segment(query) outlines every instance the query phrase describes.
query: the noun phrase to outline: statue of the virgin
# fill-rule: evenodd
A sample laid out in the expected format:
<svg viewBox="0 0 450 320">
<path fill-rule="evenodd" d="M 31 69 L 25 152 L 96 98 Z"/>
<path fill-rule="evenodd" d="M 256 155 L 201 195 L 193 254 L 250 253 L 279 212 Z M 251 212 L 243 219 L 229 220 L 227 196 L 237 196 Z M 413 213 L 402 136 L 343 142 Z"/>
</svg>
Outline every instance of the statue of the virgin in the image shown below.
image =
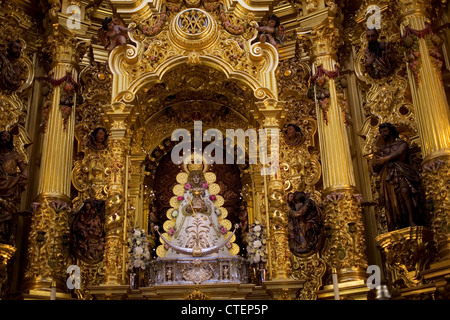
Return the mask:
<svg viewBox="0 0 450 320">
<path fill-rule="evenodd" d="M 224 219 L 223 210 L 213 204 L 220 195 L 211 194 L 209 189 L 210 187 L 202 170 L 191 170 L 187 176 L 182 197 L 180 191 L 176 192 L 179 205 L 169 212 L 172 219 L 166 222 L 164 229 L 167 233 L 160 235 L 164 243 L 164 251 L 163 255 L 167 258 L 172 257 L 190 257 L 194 256 L 225 257 L 229 257 L 233 256 L 232 251 L 235 247 L 232 242 L 235 239 L 234 232 L 230 232 L 231 223 L 228 220 Z M 215 183 L 214 187 L 219 187 Z M 159 251 L 161 257 L 161 248 Z"/>
</svg>

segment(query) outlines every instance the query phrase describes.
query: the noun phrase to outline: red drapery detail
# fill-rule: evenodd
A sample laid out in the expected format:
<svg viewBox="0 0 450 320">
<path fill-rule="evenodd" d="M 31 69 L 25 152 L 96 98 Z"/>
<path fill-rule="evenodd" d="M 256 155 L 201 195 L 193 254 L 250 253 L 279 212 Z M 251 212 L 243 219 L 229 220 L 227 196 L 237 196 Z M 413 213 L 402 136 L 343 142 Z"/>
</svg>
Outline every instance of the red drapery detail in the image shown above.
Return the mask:
<svg viewBox="0 0 450 320">
<path fill-rule="evenodd" d="M 53 85 L 54 86 L 58 86 L 65 82 L 68 83 L 72 84 L 75 90 L 78 90 L 79 86 L 79 84 L 75 81 L 70 72 L 68 72 L 65 76 L 59 79 L 55 79 L 53 73 L 52 73 L 48 79 L 49 83 Z"/>
<path fill-rule="evenodd" d="M 324 69 L 322 65 L 319 65 L 314 75 L 312 76 L 311 81 L 314 83 L 318 77 L 320 77 L 324 75 L 328 76 L 328 77 L 333 79 L 338 77 L 340 75 L 338 66 L 336 64 L 335 66 L 335 70 L 333 71 L 329 71 L 325 69 Z"/>
<path fill-rule="evenodd" d="M 407 36 L 412 35 L 422 38 L 427 35 L 433 33 L 431 27 L 428 23 L 425 23 L 425 28 L 421 30 L 417 30 L 413 29 L 409 26 L 406 26 L 403 34 L 402 39 L 406 37 Z"/>
</svg>

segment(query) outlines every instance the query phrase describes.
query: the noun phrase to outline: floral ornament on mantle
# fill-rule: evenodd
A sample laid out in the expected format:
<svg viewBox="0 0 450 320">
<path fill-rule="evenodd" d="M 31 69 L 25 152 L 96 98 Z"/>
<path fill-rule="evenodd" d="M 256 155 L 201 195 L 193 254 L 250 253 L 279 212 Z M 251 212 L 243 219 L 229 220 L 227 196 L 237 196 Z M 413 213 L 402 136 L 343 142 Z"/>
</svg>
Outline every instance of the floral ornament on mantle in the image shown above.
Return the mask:
<svg viewBox="0 0 450 320">
<path fill-rule="evenodd" d="M 267 248 L 267 238 L 265 228 L 257 219 L 249 228 L 249 232 L 247 236 L 247 261 L 251 264 L 256 264 L 263 263 L 267 262 L 268 257 Z"/>
<path fill-rule="evenodd" d="M 418 39 L 421 38 L 425 38 L 431 59 L 436 67 L 437 74 L 441 82 L 443 81 L 441 71 L 443 64 L 443 57 L 439 52 L 438 47 L 442 40 L 432 31 L 431 26 L 427 23 L 425 23 L 425 28 L 421 30 L 412 29 L 410 26 L 406 26 L 402 38 L 406 56 L 406 61 L 410 69 L 413 74 L 417 84 L 420 84 L 419 71 L 421 64 L 421 58 Z"/>
<path fill-rule="evenodd" d="M 335 71 L 329 71 L 325 69 L 321 65 L 317 67 L 315 74 L 311 78 L 311 84 L 308 91 L 308 97 L 312 99 L 316 99 L 318 101 L 320 109 L 322 110 L 325 124 L 328 124 L 328 112 L 330 105 L 330 101 L 329 80 L 339 77 L 339 69 L 337 65 L 335 65 Z"/>
<path fill-rule="evenodd" d="M 129 254 L 130 259 L 128 265 L 128 270 L 139 269 L 145 269 L 148 264 L 150 260 L 150 252 L 148 246 L 148 242 L 147 235 L 144 230 L 134 229 L 129 234 L 128 240 Z"/>
<path fill-rule="evenodd" d="M 74 100 L 77 92 L 80 86 L 74 79 L 69 71 L 65 76 L 59 79 L 54 78 L 52 73 L 49 78 L 49 83 L 55 87 L 59 86 L 64 85 L 60 91 L 60 103 L 59 103 L 61 115 L 63 119 L 64 130 L 67 126 L 67 121 L 70 116 L 72 112 L 73 105 L 76 104 Z"/>
</svg>

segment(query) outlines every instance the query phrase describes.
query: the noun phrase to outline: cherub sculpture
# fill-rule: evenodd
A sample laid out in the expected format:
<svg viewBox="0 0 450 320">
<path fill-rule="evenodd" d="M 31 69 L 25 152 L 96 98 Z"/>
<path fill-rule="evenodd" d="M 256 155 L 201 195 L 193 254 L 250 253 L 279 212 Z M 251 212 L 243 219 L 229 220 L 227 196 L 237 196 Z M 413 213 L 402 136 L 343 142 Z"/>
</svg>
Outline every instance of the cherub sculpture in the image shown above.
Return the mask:
<svg viewBox="0 0 450 320">
<path fill-rule="evenodd" d="M 269 16 L 267 21 L 262 21 L 260 26 L 254 27 L 259 31 L 258 38 L 261 43 L 269 42 L 272 45 L 278 50 L 278 44 L 283 45 L 283 41 L 285 38 L 285 29 L 281 24 L 280 20 L 275 14 L 269 15 Z"/>
<path fill-rule="evenodd" d="M 106 17 L 103 21 L 102 26 L 98 31 L 99 40 L 104 44 L 105 48 L 110 52 L 116 47 L 121 45 L 122 46 L 127 46 L 127 36 L 126 32 L 132 31 L 130 28 L 126 28 L 122 22 L 117 18 Z"/>
</svg>

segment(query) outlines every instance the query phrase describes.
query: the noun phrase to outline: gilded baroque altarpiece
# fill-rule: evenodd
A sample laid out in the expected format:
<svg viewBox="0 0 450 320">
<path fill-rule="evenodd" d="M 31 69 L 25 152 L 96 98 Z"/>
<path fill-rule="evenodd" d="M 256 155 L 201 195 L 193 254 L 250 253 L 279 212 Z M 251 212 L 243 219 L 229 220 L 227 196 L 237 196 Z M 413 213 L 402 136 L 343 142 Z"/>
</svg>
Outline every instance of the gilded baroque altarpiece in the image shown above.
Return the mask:
<svg viewBox="0 0 450 320">
<path fill-rule="evenodd" d="M 264 164 L 251 162 L 253 149 L 248 145 L 234 153 L 242 162 L 208 167 L 217 179 L 216 205 L 227 214 L 226 230 L 242 221 L 237 203 L 244 203 L 248 226 L 261 221 L 267 233 L 267 261 L 242 272 L 238 263 L 197 261 L 189 268 L 164 264 L 165 281 L 171 280 L 176 269 L 182 270 L 186 299 L 334 299 L 332 276 L 337 274 L 340 299 L 372 299 L 380 292 L 367 287 L 368 265 L 380 266 L 382 281 L 395 299 L 448 299 L 450 266 L 449 189 L 450 141 L 449 97 L 450 57 L 449 5 L 444 1 L 372 0 L 357 1 L 149 0 L 120 1 L 116 0 L 18 0 L 0 2 L 0 48 L 6 53 L 12 40 L 21 42 L 21 56 L 16 60 L 2 60 L 1 80 L 17 75 L 15 65 L 23 66 L 19 86 L 0 88 L 0 129 L 14 132 L 14 147 L 28 165 L 29 183 L 16 205 L 1 205 L 1 211 L 13 215 L 16 227 L 12 243 L 1 244 L 0 298 L 47 299 L 54 287 L 57 299 L 145 299 L 180 298 L 179 291 L 163 291 L 155 284 L 148 269 L 142 269 L 130 285 L 129 233 L 136 228 L 149 233 L 150 259 L 156 259 L 157 247 L 164 243 L 150 227 L 151 223 L 164 226 L 176 206 L 173 195 L 182 196 L 175 177 L 184 169 L 169 160 L 176 143 L 170 138 L 175 129 L 186 129 L 195 136 L 194 121 L 201 121 L 203 130 L 217 129 L 225 136 L 228 129 L 278 131 L 279 168 L 264 176 Z M 385 209 L 379 204 L 380 176 L 373 172 L 374 146 L 380 146 L 379 124 L 388 122 L 394 124 L 411 151 L 412 166 L 420 173 L 425 191 L 428 224 L 388 231 Z M 294 233 L 302 233 L 293 225 L 287 194 L 303 191 L 319 213 L 314 246 L 293 250 Z M 393 50 L 390 69 L 381 77 L 374 76 L 366 63 L 368 46 L 367 28 L 378 21 L 377 36 Z M 94 242 L 85 242 L 77 226 L 87 211 L 96 209 L 100 226 Z M 279 18 L 278 45 L 263 40 L 259 28 L 270 22 L 270 14 Z M 247 258 L 248 246 L 239 230 L 233 238 L 233 254 Z M 78 266 L 80 286 L 68 289 L 68 266 Z M 248 278 L 241 282 L 228 281 L 231 269 Z M 200 282 L 213 279 L 218 273 L 218 287 L 202 287 Z M 104 142 L 97 142 L 98 127 L 105 131 Z M 293 139 L 288 133 L 291 124 L 299 129 Z M 120 31 L 108 39 L 108 25 Z M 268 145 L 277 137 L 271 134 Z"/>
</svg>

